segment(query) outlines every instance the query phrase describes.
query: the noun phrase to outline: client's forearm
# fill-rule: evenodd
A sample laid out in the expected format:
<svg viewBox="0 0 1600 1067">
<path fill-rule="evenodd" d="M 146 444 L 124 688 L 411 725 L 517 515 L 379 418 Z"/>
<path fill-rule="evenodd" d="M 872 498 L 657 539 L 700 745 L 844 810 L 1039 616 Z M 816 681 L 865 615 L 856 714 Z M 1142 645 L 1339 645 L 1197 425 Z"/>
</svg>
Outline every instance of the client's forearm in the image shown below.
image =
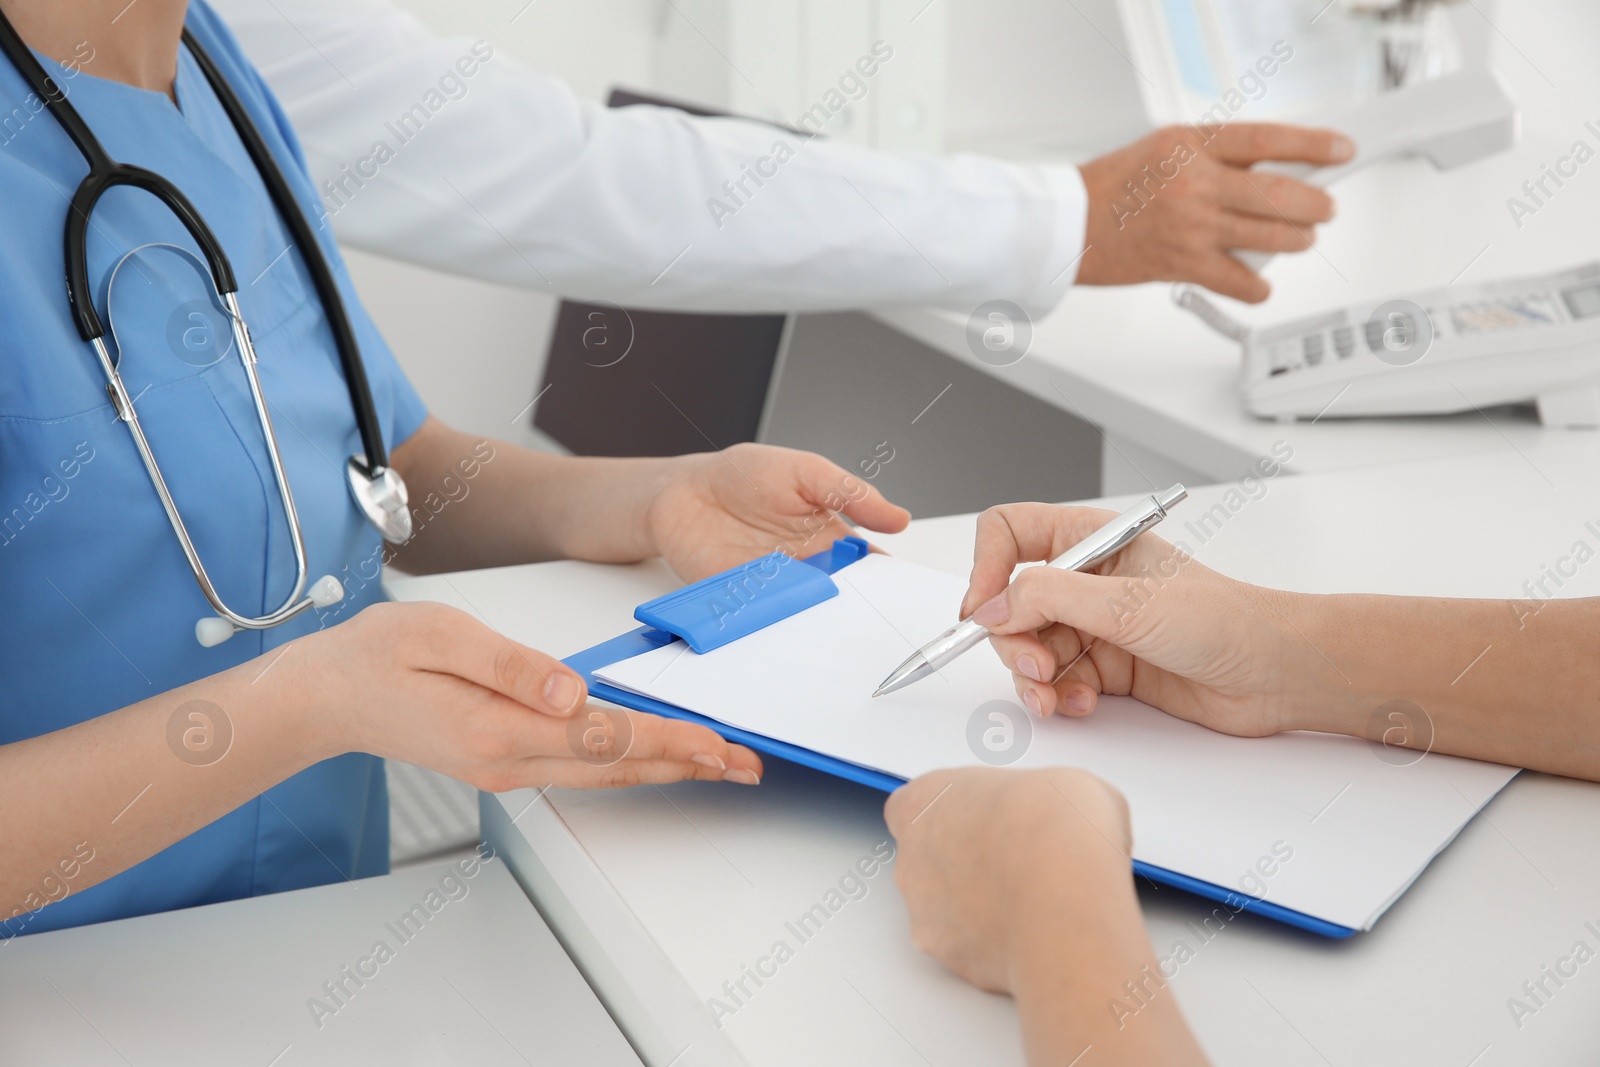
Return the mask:
<svg viewBox="0 0 1600 1067">
<path fill-rule="evenodd" d="M 1497 601 L 1347 595 L 1296 597 L 1290 610 L 1304 637 L 1324 663 L 1320 668 L 1324 696 L 1309 703 L 1298 727 L 1371 737 L 1391 745 L 1432 750 L 1600 781 L 1600 615 L 1600 600 Z"/>
<path fill-rule="evenodd" d="M 1107 1067 L 1193 1067 L 1207 1062 L 1183 1018 L 1176 997 L 1150 945 L 1126 861 L 1120 858 L 1099 871 L 1063 870 L 1028 880 L 1030 887 L 1016 904 L 1027 912 L 1027 920 L 1016 925 L 1026 936 L 1016 949 L 1012 984 L 1022 1024 L 1028 1063 L 1037 1067 L 1058 1067 L 1074 1063 Z"/>
</svg>

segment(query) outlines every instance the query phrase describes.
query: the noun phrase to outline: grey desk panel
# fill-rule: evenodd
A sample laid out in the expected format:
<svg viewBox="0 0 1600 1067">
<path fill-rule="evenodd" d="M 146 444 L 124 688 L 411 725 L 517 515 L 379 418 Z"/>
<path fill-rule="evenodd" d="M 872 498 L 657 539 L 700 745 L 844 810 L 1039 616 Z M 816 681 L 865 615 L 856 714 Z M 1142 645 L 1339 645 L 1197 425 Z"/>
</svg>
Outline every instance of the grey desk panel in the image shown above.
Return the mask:
<svg viewBox="0 0 1600 1067">
<path fill-rule="evenodd" d="M 419 867 L 392 875 L 25 937 L 0 945 L 0 1063 L 122 1067 L 142 1064 L 275 1067 L 364 1064 L 482 1067 L 638 1067 L 639 1061 L 501 861 L 440 886 L 453 866 Z M 399 928 L 401 917 L 420 904 L 431 916 Z M 378 941 L 390 947 L 387 962 L 374 959 Z M 356 983 L 344 968 L 376 972 Z M 341 982 L 345 988 L 335 1000 L 323 983 Z"/>
</svg>

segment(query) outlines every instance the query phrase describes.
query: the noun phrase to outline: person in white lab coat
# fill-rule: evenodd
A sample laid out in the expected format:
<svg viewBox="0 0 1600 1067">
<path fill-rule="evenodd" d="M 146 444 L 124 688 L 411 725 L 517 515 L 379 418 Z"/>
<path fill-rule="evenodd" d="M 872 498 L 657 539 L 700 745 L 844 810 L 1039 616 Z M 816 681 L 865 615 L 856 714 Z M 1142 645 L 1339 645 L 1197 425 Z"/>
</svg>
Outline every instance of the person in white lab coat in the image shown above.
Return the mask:
<svg viewBox="0 0 1600 1067">
<path fill-rule="evenodd" d="M 992 298 L 1011 299 L 1032 316 L 1049 311 L 1072 284 L 1125 284 L 1151 280 L 1189 281 L 1244 300 L 1264 300 L 1268 284 L 1227 253 L 1232 249 L 1291 251 L 1307 248 L 1334 207 L 1326 193 L 1285 177 L 1245 170 L 1265 158 L 1329 164 L 1349 157 L 1354 147 L 1336 132 L 1240 123 L 1210 130 L 1164 129 L 1082 166 L 1021 166 L 973 156 L 943 157 L 874 151 L 833 140 L 801 138 L 751 120 L 695 117 L 670 109 L 643 106 L 609 110 L 577 99 L 561 82 L 520 67 L 488 41 L 441 38 L 385 0 L 217 0 L 218 9 L 270 84 L 298 132 L 336 234 L 343 244 L 449 272 L 632 307 L 714 311 L 789 311 L 932 303 L 967 311 Z"/>
</svg>

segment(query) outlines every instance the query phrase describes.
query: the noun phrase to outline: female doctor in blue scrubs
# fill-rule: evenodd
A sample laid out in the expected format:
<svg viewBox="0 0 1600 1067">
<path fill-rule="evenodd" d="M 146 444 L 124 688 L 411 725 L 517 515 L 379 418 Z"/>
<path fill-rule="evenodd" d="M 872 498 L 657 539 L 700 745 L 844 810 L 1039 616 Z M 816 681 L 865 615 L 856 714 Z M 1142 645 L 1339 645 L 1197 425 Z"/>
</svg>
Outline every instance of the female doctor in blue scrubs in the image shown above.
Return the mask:
<svg viewBox="0 0 1600 1067">
<path fill-rule="evenodd" d="M 84 157 L 12 62 L 0 67 L 0 584 L 8 600 L 0 626 L 0 928 L 6 936 L 377 874 L 387 870 L 387 805 L 382 756 L 429 766 L 491 791 L 531 785 L 602 786 L 696 778 L 757 784 L 760 760 L 699 726 L 635 715 L 628 751 L 609 764 L 568 743 L 570 719 L 586 705 L 582 680 L 557 662 L 441 605 L 385 603 L 373 575 L 386 550 L 347 489 L 344 458 L 363 448 L 328 314 L 300 249 L 182 31 L 186 26 L 248 113 L 304 215 L 320 216 L 292 131 L 224 26 L 202 1 L 0 0 L 1 9 L 112 160 L 145 168 L 175 184 L 209 225 L 230 261 L 259 361 L 259 378 L 304 536 L 309 576 L 335 575 L 347 585 L 344 600 L 203 648 L 194 624 L 214 615 L 62 289 L 69 200 L 88 170 Z M 622 563 L 661 554 L 684 578 L 698 578 L 780 546 L 802 555 L 849 531 L 839 514 L 876 531 L 900 529 L 907 514 L 820 457 L 755 446 L 669 460 L 556 458 L 458 433 L 430 418 L 359 303 L 325 227 L 314 235 L 352 324 L 393 468 L 409 486 L 417 527 L 395 561 L 416 573 L 567 557 Z M 149 444 L 218 596 L 242 616 L 270 614 L 295 585 L 295 556 L 265 437 L 237 352 L 213 359 L 191 343 L 216 321 L 199 258 L 201 250 L 171 209 L 145 190 L 120 186 L 104 194 L 86 225 L 87 283 Z"/>
</svg>

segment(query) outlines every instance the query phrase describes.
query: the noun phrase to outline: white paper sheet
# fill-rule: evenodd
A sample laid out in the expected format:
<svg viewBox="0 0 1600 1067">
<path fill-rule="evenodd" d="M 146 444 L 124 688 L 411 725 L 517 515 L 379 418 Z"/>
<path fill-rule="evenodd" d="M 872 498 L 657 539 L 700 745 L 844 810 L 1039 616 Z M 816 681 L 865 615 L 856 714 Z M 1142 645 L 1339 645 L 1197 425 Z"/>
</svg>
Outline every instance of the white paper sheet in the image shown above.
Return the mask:
<svg viewBox="0 0 1600 1067">
<path fill-rule="evenodd" d="M 1031 739 L 1014 767 L 1069 765 L 1089 769 L 1121 788 L 1131 806 L 1136 859 L 1292 908 L 1343 926 L 1367 930 L 1485 803 L 1516 774 L 1515 769 L 1431 753 L 1415 761 L 1356 739 L 1307 732 L 1241 740 L 1172 718 L 1136 700 L 1112 697 L 1087 719 L 1026 717 Z M 1007 672 L 989 648 L 974 649 L 940 674 L 874 701 L 869 695 L 895 664 L 955 619 L 966 584 L 953 576 L 876 554 L 835 574 L 841 595 L 708 654 L 694 654 L 681 641 L 597 671 L 601 680 L 757 733 L 906 778 L 940 767 L 979 765 L 995 746 L 1005 750 L 1004 718 L 990 718 L 1000 700 L 1021 711 Z M 1009 751 L 1021 748 L 1013 732 Z"/>
</svg>

